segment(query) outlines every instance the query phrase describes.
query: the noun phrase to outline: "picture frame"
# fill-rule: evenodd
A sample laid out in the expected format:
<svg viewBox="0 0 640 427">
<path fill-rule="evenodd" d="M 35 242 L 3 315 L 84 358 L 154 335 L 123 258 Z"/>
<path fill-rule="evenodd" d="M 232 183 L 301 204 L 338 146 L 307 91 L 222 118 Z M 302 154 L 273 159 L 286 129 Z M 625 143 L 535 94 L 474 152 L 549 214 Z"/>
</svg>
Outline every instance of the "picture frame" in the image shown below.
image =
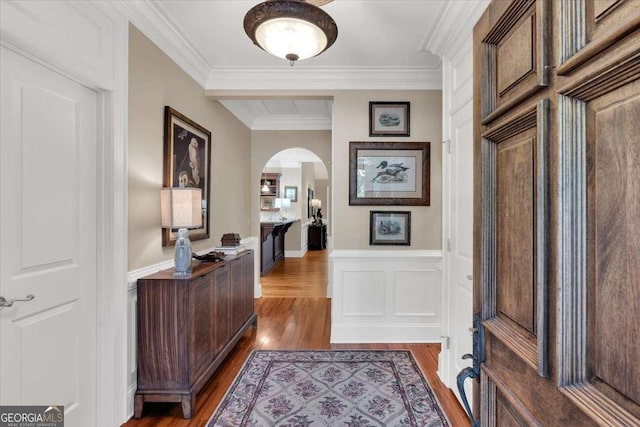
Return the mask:
<svg viewBox="0 0 640 427">
<path fill-rule="evenodd" d="M 399 102 L 375 101 L 369 103 L 369 136 L 373 137 L 380 136 L 384 137 L 389 136 L 410 136 L 410 102 Z"/>
<path fill-rule="evenodd" d="M 349 182 L 349 205 L 355 205 L 430 206 L 430 142 L 352 142 L 350 143 Z"/>
<path fill-rule="evenodd" d="M 410 246 L 411 242 L 411 211 L 370 211 L 369 244 L 373 246 L 378 245 L 387 245 Z"/>
<path fill-rule="evenodd" d="M 263 210 L 277 210 L 275 206 L 276 197 L 274 196 L 261 196 L 260 198 L 261 204 L 260 209 Z"/>
<path fill-rule="evenodd" d="M 284 189 L 284 198 L 288 199 L 292 202 L 297 202 L 297 195 L 298 187 L 294 186 L 285 186 Z"/>
<path fill-rule="evenodd" d="M 307 197 L 308 195 L 307 204 L 307 209 L 308 209 L 307 213 L 307 217 L 308 219 L 313 217 L 314 213 L 313 211 L 314 209 L 311 205 L 311 201 L 314 197 L 314 190 L 308 187 L 307 192 Z"/>
<path fill-rule="evenodd" d="M 205 239 L 209 238 L 210 222 L 210 202 L 211 144 L 211 132 L 205 128 L 169 106 L 165 106 L 164 117 L 164 150 L 163 183 L 164 187 L 178 187 L 182 186 L 201 188 L 203 197 L 202 204 L 202 227 L 190 230 L 189 236 L 192 241 Z M 162 246 L 169 246 L 175 245 L 177 234 L 177 229 L 162 229 Z"/>
</svg>

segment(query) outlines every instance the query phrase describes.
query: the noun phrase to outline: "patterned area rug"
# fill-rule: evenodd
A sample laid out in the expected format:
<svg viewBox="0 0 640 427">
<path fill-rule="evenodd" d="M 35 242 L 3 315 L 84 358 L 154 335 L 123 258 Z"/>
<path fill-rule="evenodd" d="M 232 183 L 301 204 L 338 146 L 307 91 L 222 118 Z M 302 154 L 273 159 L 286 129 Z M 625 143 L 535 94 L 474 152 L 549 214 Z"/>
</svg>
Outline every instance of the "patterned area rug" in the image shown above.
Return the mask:
<svg viewBox="0 0 640 427">
<path fill-rule="evenodd" d="M 283 427 L 336 426 L 358 427 L 371 426 L 450 426 L 429 385 L 421 373 L 410 351 L 376 351 L 344 350 L 322 351 L 278 351 L 256 350 L 251 354 L 209 422 L 206 426 L 274 426 Z"/>
</svg>

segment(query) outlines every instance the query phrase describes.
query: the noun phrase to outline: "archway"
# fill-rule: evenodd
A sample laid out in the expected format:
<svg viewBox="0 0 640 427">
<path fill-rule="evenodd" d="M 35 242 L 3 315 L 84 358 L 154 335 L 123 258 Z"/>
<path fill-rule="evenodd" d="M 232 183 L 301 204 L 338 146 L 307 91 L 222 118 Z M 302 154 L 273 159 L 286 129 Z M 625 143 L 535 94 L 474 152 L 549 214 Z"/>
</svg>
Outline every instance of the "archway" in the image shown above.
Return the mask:
<svg viewBox="0 0 640 427">
<path fill-rule="evenodd" d="M 313 219 L 309 204 L 309 197 L 319 200 L 325 225 L 330 223 L 330 210 L 331 195 L 330 172 L 322 158 L 312 150 L 302 147 L 291 147 L 277 151 L 262 163 L 256 193 L 259 202 L 255 204 L 255 210 L 258 214 L 260 243 L 260 269 L 262 277 L 287 258 L 303 258 L 308 251 L 308 232 Z M 270 234 L 270 230 L 278 230 Z"/>
</svg>

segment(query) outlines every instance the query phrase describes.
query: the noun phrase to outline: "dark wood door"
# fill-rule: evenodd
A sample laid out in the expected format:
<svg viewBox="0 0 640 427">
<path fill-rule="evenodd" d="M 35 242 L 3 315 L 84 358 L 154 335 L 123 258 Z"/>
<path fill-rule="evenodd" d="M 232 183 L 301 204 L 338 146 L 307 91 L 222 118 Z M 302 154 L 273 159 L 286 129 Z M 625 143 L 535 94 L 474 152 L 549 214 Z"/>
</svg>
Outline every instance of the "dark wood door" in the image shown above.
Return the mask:
<svg viewBox="0 0 640 427">
<path fill-rule="evenodd" d="M 222 268 L 218 268 L 214 273 L 214 311 L 215 321 L 214 330 L 215 354 L 218 354 L 228 342 L 231 337 L 232 333 L 230 294 L 230 282 L 229 267 L 225 264 Z"/>
<path fill-rule="evenodd" d="M 212 360 L 214 355 L 215 338 L 211 326 L 214 322 L 214 311 L 212 307 L 214 297 L 213 293 L 214 289 L 214 273 L 209 273 L 192 281 L 189 285 L 189 355 L 190 384 L 201 376 Z"/>
<path fill-rule="evenodd" d="M 242 290 L 242 294 L 241 298 L 242 302 L 242 317 L 245 322 L 254 312 L 254 257 L 250 255 L 246 255 L 242 257 L 242 273 L 243 271 L 241 286 Z"/>
<path fill-rule="evenodd" d="M 480 372 L 480 422 L 482 426 L 640 426 L 640 178 L 640 0 L 517 0 L 492 2 L 474 29 L 474 200 L 474 307 L 482 321 L 486 341 Z"/>
</svg>

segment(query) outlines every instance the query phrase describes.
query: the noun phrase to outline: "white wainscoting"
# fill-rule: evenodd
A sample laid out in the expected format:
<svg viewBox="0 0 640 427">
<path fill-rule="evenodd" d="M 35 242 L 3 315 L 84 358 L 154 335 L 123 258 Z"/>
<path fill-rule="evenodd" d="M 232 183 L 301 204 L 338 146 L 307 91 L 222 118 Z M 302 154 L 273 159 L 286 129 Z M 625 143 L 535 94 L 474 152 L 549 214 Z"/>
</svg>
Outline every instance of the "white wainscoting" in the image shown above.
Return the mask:
<svg viewBox="0 0 640 427">
<path fill-rule="evenodd" d="M 127 418 L 132 418 L 134 409 L 134 397 L 137 387 L 137 280 L 141 278 L 161 270 L 172 268 L 174 264 L 173 259 L 165 261 L 128 272 L 127 283 L 128 292 L 127 301 L 127 373 L 128 385 L 127 408 Z M 259 284 L 259 254 L 258 249 L 259 239 L 256 237 L 249 237 L 241 240 L 241 243 L 246 244 L 248 249 L 253 249 L 255 254 L 254 259 L 254 294 L 255 298 L 259 298 L 261 294 L 261 290 Z M 196 252 L 199 254 L 204 254 L 213 250 L 213 247 Z"/>
<path fill-rule="evenodd" d="M 442 290 L 441 269 L 442 251 L 414 250 L 401 251 L 379 250 L 333 250 L 330 255 L 330 276 L 332 303 L 332 324 L 330 342 L 335 343 L 378 343 L 401 342 L 439 342 L 441 333 L 441 298 Z"/>
</svg>

